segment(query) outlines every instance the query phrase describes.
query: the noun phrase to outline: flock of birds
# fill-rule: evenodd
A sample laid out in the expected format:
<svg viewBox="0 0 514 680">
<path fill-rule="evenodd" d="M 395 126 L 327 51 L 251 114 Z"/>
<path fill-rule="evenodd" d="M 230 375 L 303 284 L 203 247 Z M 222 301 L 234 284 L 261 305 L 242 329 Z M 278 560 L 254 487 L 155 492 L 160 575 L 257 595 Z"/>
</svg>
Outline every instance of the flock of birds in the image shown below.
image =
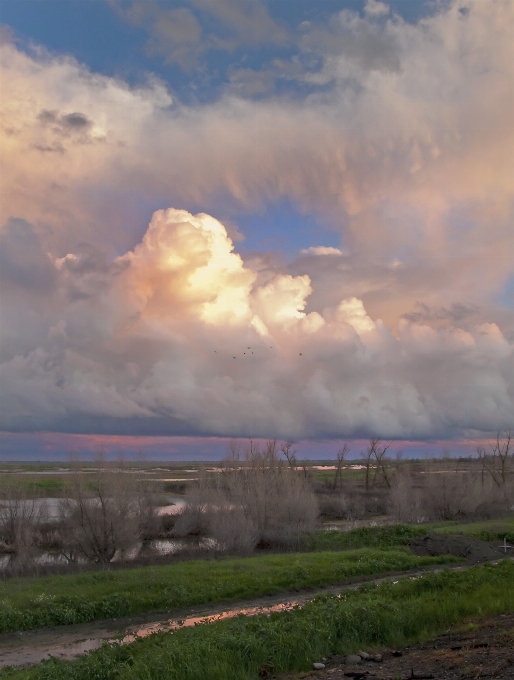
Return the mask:
<svg viewBox="0 0 514 680">
<path fill-rule="evenodd" d="M 247 347 L 247 350 L 251 350 L 252 349 L 251 347 Z M 299 356 L 303 356 L 303 355 L 300 351 Z M 270 346 L 269 349 L 273 349 L 273 346 Z M 234 356 L 233 355 L 233 359 L 235 359 L 238 357 Z M 246 351 L 242 353 L 244 354 L 242 355 L 246 355 Z M 217 353 L 217 350 L 214 350 L 214 353 Z M 252 350 L 251 352 L 252 356 L 254 353 Z"/>
</svg>

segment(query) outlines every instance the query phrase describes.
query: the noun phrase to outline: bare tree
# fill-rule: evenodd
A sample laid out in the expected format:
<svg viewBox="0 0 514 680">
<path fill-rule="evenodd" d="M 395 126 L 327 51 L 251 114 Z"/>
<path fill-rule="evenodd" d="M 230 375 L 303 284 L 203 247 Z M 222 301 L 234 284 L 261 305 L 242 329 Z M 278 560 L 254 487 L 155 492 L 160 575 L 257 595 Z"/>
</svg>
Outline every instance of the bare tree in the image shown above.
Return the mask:
<svg viewBox="0 0 514 680">
<path fill-rule="evenodd" d="M 374 469 L 373 484 L 375 483 L 377 475 L 380 474 L 383 478 L 387 486 L 390 488 L 391 484 L 389 479 L 386 462 L 387 460 L 386 453 L 393 442 L 382 446 L 380 438 L 371 438 L 365 454 L 365 489 L 369 491 L 371 472 Z M 376 466 L 372 463 L 375 462 Z"/>
<path fill-rule="evenodd" d="M 375 441 L 379 440 L 371 439 L 367 449 L 364 453 L 365 475 L 365 488 L 367 492 L 369 490 L 370 480 L 370 476 L 372 468 L 372 460 L 374 452 Z"/>
<path fill-rule="evenodd" d="M 228 455 L 226 456 L 226 460 L 234 462 L 240 461 L 241 455 L 241 444 L 239 440 L 235 439 L 231 439 L 228 444 Z"/>
<path fill-rule="evenodd" d="M 334 479 L 333 488 L 335 489 L 342 486 L 342 467 L 348 454 L 350 450 L 349 444 L 346 441 L 343 446 L 338 451 L 336 455 L 336 469 Z"/>
<path fill-rule="evenodd" d="M 389 444 L 380 446 L 379 442 L 377 442 L 374 452 L 375 459 L 377 463 L 373 480 L 374 485 L 377 475 L 379 475 L 382 477 L 388 488 L 391 488 L 391 483 L 389 479 L 388 466 L 388 459 L 386 455 L 388 450 L 392 443 L 391 441 Z"/>
<path fill-rule="evenodd" d="M 485 469 L 489 473 L 493 481 L 498 487 L 505 486 L 507 482 L 508 469 L 511 439 L 511 434 L 508 430 L 504 439 L 500 440 L 500 434 L 498 431 L 496 441 L 488 443 L 491 451 L 489 454 L 484 447 L 477 447 L 477 453 L 482 465 L 482 480 Z"/>
<path fill-rule="evenodd" d="M 293 448 L 293 442 L 287 441 L 288 442 L 283 442 L 280 448 L 281 453 L 284 455 L 291 469 L 295 469 L 297 464 L 296 453 L 296 449 Z"/>
<path fill-rule="evenodd" d="M 244 457 L 247 462 L 251 462 L 255 460 L 261 460 L 262 456 L 261 450 L 259 444 L 253 441 L 253 439 L 249 439 L 248 443 L 244 450 Z M 270 440 L 267 444 L 267 450 L 271 449 L 275 450 L 276 444 L 276 440 Z"/>
</svg>

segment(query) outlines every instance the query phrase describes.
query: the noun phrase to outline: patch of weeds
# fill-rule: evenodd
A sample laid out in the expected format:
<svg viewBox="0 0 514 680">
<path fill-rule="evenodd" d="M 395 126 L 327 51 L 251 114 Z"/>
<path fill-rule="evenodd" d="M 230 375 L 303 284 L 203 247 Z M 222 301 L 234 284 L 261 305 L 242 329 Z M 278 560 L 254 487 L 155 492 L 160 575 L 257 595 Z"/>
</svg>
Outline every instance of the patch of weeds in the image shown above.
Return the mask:
<svg viewBox="0 0 514 680">
<path fill-rule="evenodd" d="M 385 549 L 406 545 L 410 539 L 424 535 L 427 531 L 426 527 L 400 524 L 394 524 L 378 527 L 361 527 L 347 531 L 329 530 L 321 530 L 307 534 L 301 544 L 301 549 L 314 551 L 321 550 L 344 550 L 375 547 Z"/>
<path fill-rule="evenodd" d="M 475 632 L 481 628 L 477 623 L 469 622 L 453 628 L 452 627 L 451 634 L 455 635 L 468 633 Z"/>
</svg>

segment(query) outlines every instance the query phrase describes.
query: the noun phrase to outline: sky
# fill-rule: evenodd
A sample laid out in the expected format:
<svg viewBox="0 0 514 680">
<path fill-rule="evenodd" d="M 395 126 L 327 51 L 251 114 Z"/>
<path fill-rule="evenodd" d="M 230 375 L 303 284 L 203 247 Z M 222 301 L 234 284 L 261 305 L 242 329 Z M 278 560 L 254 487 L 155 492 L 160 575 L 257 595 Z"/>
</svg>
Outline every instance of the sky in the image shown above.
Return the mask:
<svg viewBox="0 0 514 680">
<path fill-rule="evenodd" d="M 0 456 L 7 459 L 53 456 L 97 446 L 144 450 L 156 457 L 215 458 L 231 438 L 296 440 L 311 457 L 335 455 L 339 442 L 381 437 L 411 451 L 467 447 L 511 428 L 514 418 L 514 138 L 512 118 L 514 99 L 514 4 L 508 0 L 188 0 L 4 0 L 0 6 L 0 174 Z"/>
</svg>

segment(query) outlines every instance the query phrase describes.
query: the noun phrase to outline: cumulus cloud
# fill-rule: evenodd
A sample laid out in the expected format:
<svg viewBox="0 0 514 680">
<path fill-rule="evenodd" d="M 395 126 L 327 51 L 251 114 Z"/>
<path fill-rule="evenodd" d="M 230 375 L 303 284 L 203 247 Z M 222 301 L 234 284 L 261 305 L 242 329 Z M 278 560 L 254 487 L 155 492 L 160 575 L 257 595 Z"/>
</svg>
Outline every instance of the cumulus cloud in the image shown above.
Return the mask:
<svg viewBox="0 0 514 680">
<path fill-rule="evenodd" d="M 379 16 L 384 15 L 389 13 L 390 9 L 388 5 L 378 0 L 367 0 L 363 11 L 368 15 L 375 16 Z"/>
<path fill-rule="evenodd" d="M 301 88 L 292 96 L 265 95 L 271 87 L 257 75 L 234 71 L 235 86 L 205 105 L 185 106 L 156 77 L 137 88 L 90 71 L 71 58 L 53 55 L 35 46 L 23 49 L 7 34 L 2 45 L 2 86 L 0 220 L 2 235 L 2 428 L 25 429 L 304 437 L 378 434 L 399 437 L 458 436 L 508 427 L 512 411 L 511 321 L 496 300 L 512 271 L 513 131 L 510 118 L 514 62 L 512 35 L 514 17 L 510 0 L 453 0 L 414 25 L 388 13 L 384 3 L 369 0 L 364 14 L 336 12 L 325 25 L 306 25 L 286 75 Z M 341 233 L 340 249 L 314 245 L 289 264 L 273 263 L 267 255 L 239 256 L 223 224 L 207 214 L 229 216 L 283 199 Z M 187 13 L 200 6 L 223 17 L 227 4 L 197 2 L 179 16 L 186 28 L 168 46 L 199 62 L 207 43 Z M 231 39 L 261 41 L 267 18 L 260 15 L 259 31 L 250 35 L 256 4 L 241 3 L 224 50 L 232 49 Z M 176 15 L 159 24 L 167 40 L 178 24 Z M 136 21 L 154 21 L 149 2 Z M 153 210 L 172 205 L 206 211 Z M 285 39 L 278 29 L 269 33 L 276 44 Z"/>
<path fill-rule="evenodd" d="M 192 215 L 183 210 L 169 209 L 156 212 L 140 244 L 110 263 L 97 253 L 70 254 L 53 260 L 53 284 L 36 320 L 29 326 L 8 313 L 5 323 L 12 341 L 5 348 L 1 366 L 2 402 L 0 427 L 7 430 L 39 429 L 84 432 L 183 434 L 300 438 L 380 435 L 398 438 L 469 436 L 507 427 L 512 413 L 512 394 L 509 390 L 513 349 L 496 324 L 480 324 L 468 330 L 458 328 L 438 329 L 403 318 L 397 336 L 379 320 L 372 321 L 360 299 L 347 297 L 321 313 L 305 311 L 312 288 L 308 275 L 275 274 L 268 282 L 257 283 L 257 273 L 243 263 L 221 223 L 207 214 Z M 34 243 L 34 232 L 17 224 L 14 245 L 6 256 L 17 262 L 16 248 L 33 252 L 34 261 L 49 263 Z M 26 286 L 19 292 L 16 278 L 5 288 L 6 302 L 28 311 L 33 296 Z"/>
<path fill-rule="evenodd" d="M 344 254 L 342 250 L 338 248 L 322 246 L 313 246 L 306 249 L 303 249 L 299 252 L 303 255 L 312 255 L 316 256 L 333 255 L 342 255 Z"/>
</svg>

